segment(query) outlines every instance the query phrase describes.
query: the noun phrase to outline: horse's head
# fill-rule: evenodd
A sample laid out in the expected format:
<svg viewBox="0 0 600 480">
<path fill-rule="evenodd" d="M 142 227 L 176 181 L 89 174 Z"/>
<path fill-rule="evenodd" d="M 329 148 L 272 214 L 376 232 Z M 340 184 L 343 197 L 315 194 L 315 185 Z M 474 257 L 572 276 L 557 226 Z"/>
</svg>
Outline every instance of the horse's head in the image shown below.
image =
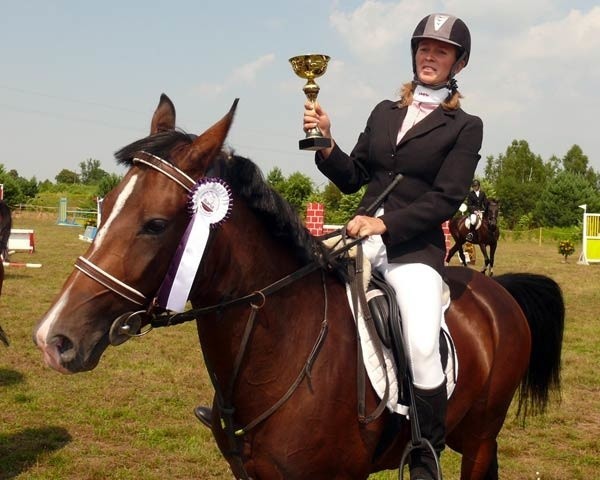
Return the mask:
<svg viewBox="0 0 600 480">
<path fill-rule="evenodd" d="M 488 200 L 485 217 L 488 223 L 488 227 L 491 231 L 496 230 L 498 225 L 499 202 L 493 198 Z"/>
<path fill-rule="evenodd" d="M 226 116 L 198 137 L 175 130 L 175 109 L 168 97 L 162 95 L 152 118 L 150 135 L 120 150 L 116 155 L 119 162 L 130 167 L 123 179 L 106 197 L 103 204 L 102 221 L 94 241 L 85 255 L 77 260 L 76 268 L 69 277 L 52 305 L 36 327 L 33 337 L 36 344 L 43 352 L 46 364 L 64 373 L 71 373 L 93 369 L 109 343 L 109 331 L 115 319 L 130 312 L 147 310 L 167 271 L 170 260 L 189 222 L 188 203 L 189 193 L 196 181 L 205 176 L 215 159 L 221 155 L 223 144 L 232 122 L 237 101 Z"/>
</svg>

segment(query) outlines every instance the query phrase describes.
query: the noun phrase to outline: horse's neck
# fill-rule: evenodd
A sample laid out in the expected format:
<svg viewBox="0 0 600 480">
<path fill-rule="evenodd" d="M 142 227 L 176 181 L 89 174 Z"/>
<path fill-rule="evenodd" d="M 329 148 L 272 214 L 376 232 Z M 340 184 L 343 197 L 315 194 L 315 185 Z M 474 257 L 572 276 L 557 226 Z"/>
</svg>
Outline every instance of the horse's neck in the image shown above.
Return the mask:
<svg viewBox="0 0 600 480">
<path fill-rule="evenodd" d="M 190 298 L 193 305 L 202 306 L 217 304 L 258 292 L 297 270 L 301 266 L 288 247 L 260 231 L 255 224 L 244 230 L 231 227 L 226 232 L 215 237 L 212 248 L 206 252 L 208 262 L 199 270 Z M 220 314 L 219 324 L 226 326 L 227 330 L 208 328 L 212 335 L 231 338 L 238 335 L 238 331 L 244 328 L 251 307 L 249 302 L 233 308 L 224 309 Z M 271 316 L 270 323 L 280 321 L 276 309 L 282 312 L 287 310 L 286 300 L 290 292 L 304 284 L 305 278 L 265 298 L 265 305 L 259 316 L 266 311 Z"/>
<path fill-rule="evenodd" d="M 322 291 L 319 281 L 320 272 L 314 272 L 310 276 L 271 295 L 265 297 L 263 306 L 255 311 L 250 303 L 226 310 L 219 314 L 198 321 L 198 333 L 206 365 L 210 372 L 212 380 L 225 398 L 225 402 L 233 404 L 239 412 L 253 418 L 265 410 L 265 405 L 279 398 L 265 398 L 265 392 L 281 392 L 293 384 L 314 347 L 324 315 L 322 295 L 318 296 L 317 284 Z M 233 393 L 229 393 L 233 383 Z"/>
</svg>

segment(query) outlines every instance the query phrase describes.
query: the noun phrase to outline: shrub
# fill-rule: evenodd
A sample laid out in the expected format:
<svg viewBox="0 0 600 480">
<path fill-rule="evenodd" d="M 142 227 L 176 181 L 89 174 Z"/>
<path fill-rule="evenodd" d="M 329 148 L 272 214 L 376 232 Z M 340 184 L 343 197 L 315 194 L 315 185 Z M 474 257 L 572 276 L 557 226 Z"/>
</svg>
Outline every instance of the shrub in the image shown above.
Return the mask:
<svg viewBox="0 0 600 480">
<path fill-rule="evenodd" d="M 559 242 L 558 248 L 558 252 L 564 257 L 565 262 L 567 261 L 568 257 L 574 253 L 575 249 L 573 242 L 569 240 L 564 240 Z"/>
</svg>

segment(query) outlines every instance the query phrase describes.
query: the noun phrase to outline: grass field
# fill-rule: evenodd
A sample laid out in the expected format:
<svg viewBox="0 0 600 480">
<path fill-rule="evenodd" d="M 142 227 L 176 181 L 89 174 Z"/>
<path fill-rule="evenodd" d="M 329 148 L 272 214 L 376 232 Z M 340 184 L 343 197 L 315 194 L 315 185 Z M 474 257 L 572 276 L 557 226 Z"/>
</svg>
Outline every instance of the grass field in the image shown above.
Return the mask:
<svg viewBox="0 0 600 480">
<path fill-rule="evenodd" d="M 33 346 L 31 335 L 33 327 L 46 310 L 73 267 L 73 261 L 89 247 L 77 238 L 84 228 L 57 226 L 55 215 L 22 214 L 14 218 L 14 227 L 35 229 L 36 253 L 15 253 L 13 261 L 43 263 L 41 269 L 7 268 L 0 305 L 0 323 L 13 342 L 9 348 L 0 347 L 0 479 L 161 479 L 232 479 L 208 431 L 195 420 L 192 410 L 195 405 L 210 402 L 212 390 L 203 366 L 194 325 L 189 324 L 154 331 L 142 338 L 108 350 L 95 371 L 65 377 L 45 367 L 39 351 Z M 539 479 L 544 480 L 591 480 L 600 478 L 600 308 L 600 266 L 577 265 L 578 249 L 566 264 L 557 252 L 556 242 L 543 243 L 505 240 L 499 244 L 495 272 L 526 271 L 550 275 L 562 285 L 567 305 L 567 318 L 563 352 L 562 403 L 553 403 L 546 416 L 530 418 L 524 428 L 510 415 L 499 438 L 500 476 L 503 480 Z M 459 478 L 459 457 L 448 451 L 443 458 L 445 478 L 450 480 Z M 397 471 L 372 475 L 371 480 L 397 479 Z"/>
</svg>

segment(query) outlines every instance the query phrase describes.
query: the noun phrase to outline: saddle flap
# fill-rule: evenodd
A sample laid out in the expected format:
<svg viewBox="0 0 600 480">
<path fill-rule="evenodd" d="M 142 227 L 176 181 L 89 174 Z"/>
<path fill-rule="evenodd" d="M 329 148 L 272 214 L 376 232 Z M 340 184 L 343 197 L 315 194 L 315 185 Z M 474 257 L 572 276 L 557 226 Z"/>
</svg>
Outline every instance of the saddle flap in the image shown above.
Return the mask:
<svg viewBox="0 0 600 480">
<path fill-rule="evenodd" d="M 389 311 L 388 299 L 383 291 L 378 288 L 370 288 L 366 294 L 367 303 L 378 335 L 384 345 L 388 348 L 392 348 L 392 342 L 388 327 Z"/>
<path fill-rule="evenodd" d="M 399 308 L 397 302 L 395 292 L 378 271 L 373 270 L 367 293 L 368 296 L 370 292 L 380 292 L 372 294 L 372 300 L 368 302 L 369 308 L 379 336 L 383 344 L 392 351 L 397 368 L 398 379 L 405 378 L 408 366 L 404 348 L 404 344 L 401 326 L 401 317 Z"/>
</svg>

